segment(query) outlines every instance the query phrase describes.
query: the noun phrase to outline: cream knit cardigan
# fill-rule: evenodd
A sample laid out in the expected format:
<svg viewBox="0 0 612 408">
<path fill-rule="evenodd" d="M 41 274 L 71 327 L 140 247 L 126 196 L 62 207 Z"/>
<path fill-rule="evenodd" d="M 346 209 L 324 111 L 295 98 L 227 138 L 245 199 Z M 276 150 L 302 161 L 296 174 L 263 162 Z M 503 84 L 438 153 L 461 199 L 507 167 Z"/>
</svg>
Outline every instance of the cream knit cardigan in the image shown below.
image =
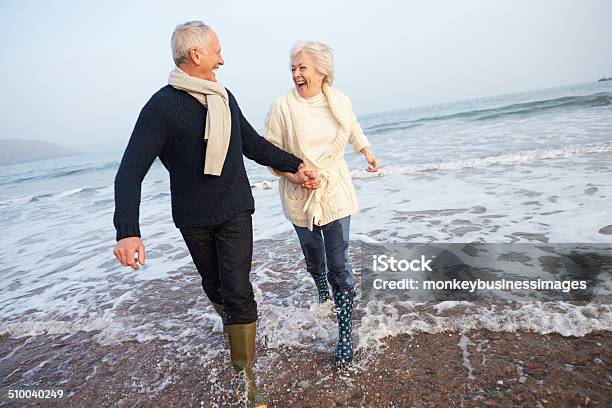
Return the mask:
<svg viewBox="0 0 612 408">
<path fill-rule="evenodd" d="M 369 147 L 369 143 L 362 130 L 353 111 L 350 99 L 342 93 L 324 84 L 323 93 L 327 98 L 332 114 L 338 122 L 340 128 L 334 141 L 320 157 L 314 157 L 308 143 L 310 132 L 308 109 L 308 103 L 293 88 L 287 95 L 280 97 L 271 105 L 266 121 L 265 136 L 271 143 L 303 160 L 306 166 L 317 169 L 321 186 L 315 190 L 309 190 L 293 184 L 282 176 L 279 182 L 280 195 L 285 217 L 294 224 L 301 227 L 308 227 L 311 231 L 314 225 L 321 226 L 359 211 L 359 207 L 347 164 L 343 157 L 346 144 L 351 143 L 357 155 L 365 147 Z M 270 169 L 273 174 L 279 175 L 276 171 Z"/>
</svg>

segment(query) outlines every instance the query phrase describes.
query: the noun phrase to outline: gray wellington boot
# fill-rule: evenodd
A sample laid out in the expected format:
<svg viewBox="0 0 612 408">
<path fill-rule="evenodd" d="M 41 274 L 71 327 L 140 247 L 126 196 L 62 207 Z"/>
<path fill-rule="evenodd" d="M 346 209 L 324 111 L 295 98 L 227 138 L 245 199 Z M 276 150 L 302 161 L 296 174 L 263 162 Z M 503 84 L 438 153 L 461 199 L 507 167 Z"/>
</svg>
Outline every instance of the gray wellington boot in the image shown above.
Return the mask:
<svg viewBox="0 0 612 408">
<path fill-rule="evenodd" d="M 255 378 L 253 371 L 253 366 L 255 358 L 255 344 L 256 322 L 246 324 L 240 324 L 226 325 L 227 332 L 229 340 L 232 365 L 237 373 L 243 373 L 246 382 L 245 387 L 247 391 L 247 399 L 250 407 L 259 408 L 266 408 L 267 404 L 265 396 L 257 390 Z"/>
</svg>

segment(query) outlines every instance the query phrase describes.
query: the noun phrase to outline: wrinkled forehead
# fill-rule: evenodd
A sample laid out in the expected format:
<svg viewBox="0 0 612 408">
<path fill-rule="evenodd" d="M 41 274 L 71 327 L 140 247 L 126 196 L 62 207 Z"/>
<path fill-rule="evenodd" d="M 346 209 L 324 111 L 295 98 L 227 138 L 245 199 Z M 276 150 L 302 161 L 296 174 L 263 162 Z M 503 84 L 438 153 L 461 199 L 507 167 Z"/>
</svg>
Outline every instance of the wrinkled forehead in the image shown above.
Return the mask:
<svg viewBox="0 0 612 408">
<path fill-rule="evenodd" d="M 309 53 L 305 51 L 302 51 L 297 54 L 296 54 L 291 63 L 292 66 L 297 66 L 301 65 L 312 66 L 314 65 L 312 57 Z"/>
</svg>

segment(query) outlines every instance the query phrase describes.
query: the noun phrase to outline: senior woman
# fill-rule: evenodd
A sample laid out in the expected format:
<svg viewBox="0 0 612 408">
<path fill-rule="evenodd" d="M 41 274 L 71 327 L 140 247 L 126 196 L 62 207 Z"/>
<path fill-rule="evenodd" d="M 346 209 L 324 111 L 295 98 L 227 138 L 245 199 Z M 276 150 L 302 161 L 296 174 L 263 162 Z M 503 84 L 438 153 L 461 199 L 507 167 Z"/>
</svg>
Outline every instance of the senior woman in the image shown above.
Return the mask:
<svg viewBox="0 0 612 408">
<path fill-rule="evenodd" d="M 332 290 L 339 330 L 339 338 L 334 359 L 339 363 L 351 362 L 353 356 L 352 337 L 352 318 L 354 291 L 354 277 L 348 254 L 350 216 L 359 210 L 356 194 L 344 156 L 345 145 L 350 142 L 357 154 L 363 154 L 369 165 L 367 172 L 378 172 L 379 165 L 357 120 L 348 97 L 332 87 L 333 77 L 333 56 L 331 48 L 319 42 L 299 42 L 290 51 L 292 77 L 295 87 L 272 104 L 266 122 L 265 136 L 272 143 L 303 160 L 306 165 L 318 170 L 319 179 L 302 184 L 289 173 L 272 172 L 281 176 L 279 187 L 284 214 L 293 224 L 301 245 L 308 271 L 312 276 L 318 291 L 319 303 L 324 303 L 330 300 L 328 281 Z"/>
</svg>

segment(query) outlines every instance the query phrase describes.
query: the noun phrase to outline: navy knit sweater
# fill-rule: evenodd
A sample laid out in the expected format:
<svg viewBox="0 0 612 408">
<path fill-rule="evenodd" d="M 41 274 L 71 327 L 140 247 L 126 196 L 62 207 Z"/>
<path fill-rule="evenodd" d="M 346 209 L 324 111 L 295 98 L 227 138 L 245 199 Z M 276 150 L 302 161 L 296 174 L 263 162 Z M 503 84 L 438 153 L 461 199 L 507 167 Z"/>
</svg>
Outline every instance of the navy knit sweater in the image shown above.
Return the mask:
<svg viewBox="0 0 612 408">
<path fill-rule="evenodd" d="M 212 225 L 224 222 L 239 212 L 246 210 L 254 211 L 254 202 L 243 162 L 243 155 L 259 164 L 287 172 L 296 172 L 301 160 L 272 145 L 255 131 L 243 116 L 233 95 L 228 91 L 232 123 L 230 143 L 222 171 L 220 176 L 205 175 L 203 171 L 205 154 L 204 130 L 206 108 L 188 94 L 167 85 L 154 94 L 141 111 L 124 154 L 115 179 L 115 203 L 114 224 L 117 231 L 116 240 L 131 236 L 140 236 L 139 223 L 139 211 L 142 181 L 157 156 L 169 173 L 173 221 L 178 228 Z"/>
</svg>

